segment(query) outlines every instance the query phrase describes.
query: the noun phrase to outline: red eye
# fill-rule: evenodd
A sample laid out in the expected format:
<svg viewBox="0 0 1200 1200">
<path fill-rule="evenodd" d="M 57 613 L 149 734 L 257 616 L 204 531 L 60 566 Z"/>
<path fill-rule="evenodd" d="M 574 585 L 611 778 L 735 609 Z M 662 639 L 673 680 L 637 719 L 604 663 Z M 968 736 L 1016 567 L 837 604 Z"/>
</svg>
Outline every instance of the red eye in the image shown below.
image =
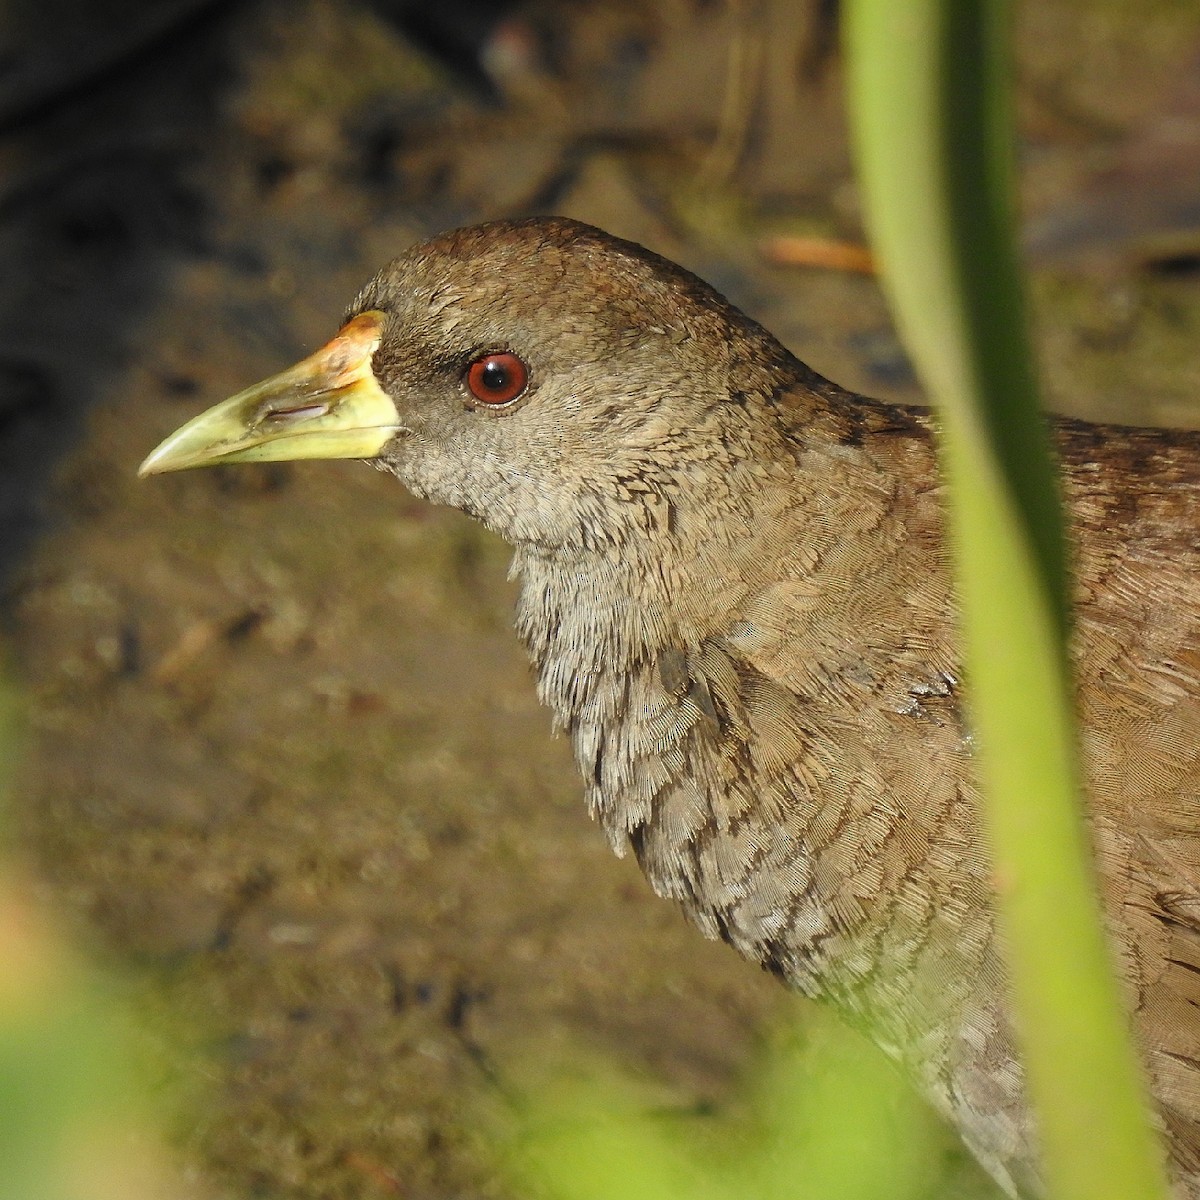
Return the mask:
<svg viewBox="0 0 1200 1200">
<path fill-rule="evenodd" d="M 509 352 L 498 352 L 485 355 L 471 364 L 465 376 L 466 387 L 472 396 L 479 402 L 490 405 L 504 405 L 519 397 L 525 390 L 528 383 L 528 369 L 520 358 Z"/>
</svg>

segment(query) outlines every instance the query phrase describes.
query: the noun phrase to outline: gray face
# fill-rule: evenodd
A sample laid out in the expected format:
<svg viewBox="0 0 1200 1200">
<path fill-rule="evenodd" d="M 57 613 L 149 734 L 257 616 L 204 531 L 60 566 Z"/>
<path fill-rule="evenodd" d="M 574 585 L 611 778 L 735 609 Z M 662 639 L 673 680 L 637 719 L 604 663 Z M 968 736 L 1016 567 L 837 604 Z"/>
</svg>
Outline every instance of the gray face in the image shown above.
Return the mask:
<svg viewBox="0 0 1200 1200">
<path fill-rule="evenodd" d="M 396 405 L 403 432 L 378 456 L 415 494 L 471 512 L 510 541 L 546 545 L 618 543 L 645 524 L 644 506 L 678 490 L 678 473 L 729 442 L 730 329 L 724 304 L 711 290 L 677 267 L 572 222 L 488 226 L 445 236 L 395 261 L 362 291 L 349 315 L 375 309 L 385 315 L 383 339 L 372 361 L 377 380 Z M 504 368 L 527 371 L 527 384 L 510 400 L 505 389 L 473 395 L 471 369 L 491 356 Z"/>
</svg>

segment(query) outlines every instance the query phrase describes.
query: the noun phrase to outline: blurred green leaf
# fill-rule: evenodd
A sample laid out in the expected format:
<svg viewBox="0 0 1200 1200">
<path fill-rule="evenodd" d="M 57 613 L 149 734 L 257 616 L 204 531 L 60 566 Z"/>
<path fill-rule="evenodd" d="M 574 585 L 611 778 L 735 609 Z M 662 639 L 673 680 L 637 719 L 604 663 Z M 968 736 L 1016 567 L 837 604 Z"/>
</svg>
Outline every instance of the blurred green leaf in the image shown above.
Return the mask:
<svg viewBox="0 0 1200 1200">
<path fill-rule="evenodd" d="M 569 1065 L 551 1069 L 539 1080 L 525 1082 L 509 1159 L 510 1174 L 519 1193 L 564 1200 L 746 1200 L 902 1200 L 927 1195 L 939 1162 L 931 1117 L 896 1070 L 875 1048 L 830 1015 L 806 1009 L 802 1033 L 794 1026 L 777 1033 L 749 1067 L 747 1084 L 719 1116 L 665 1109 L 649 1091 L 608 1066 L 575 1051 Z"/>
<path fill-rule="evenodd" d="M 165 1194 L 165 1160 L 149 1117 L 148 1088 L 139 1067 L 139 1042 L 125 1007 L 97 973 L 79 960 L 35 900 L 36 888 L 5 850 L 7 800 L 18 740 L 19 712 L 14 690 L 0 678 L 0 965 L 0 1194 L 7 1200 L 155 1200 Z"/>
</svg>

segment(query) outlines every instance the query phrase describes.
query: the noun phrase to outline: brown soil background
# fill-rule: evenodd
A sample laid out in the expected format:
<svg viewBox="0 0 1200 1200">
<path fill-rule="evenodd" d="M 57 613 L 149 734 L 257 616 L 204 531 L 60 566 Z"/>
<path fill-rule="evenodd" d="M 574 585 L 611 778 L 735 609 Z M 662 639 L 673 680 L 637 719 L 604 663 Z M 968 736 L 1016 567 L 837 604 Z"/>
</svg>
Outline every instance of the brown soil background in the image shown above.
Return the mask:
<svg viewBox="0 0 1200 1200">
<path fill-rule="evenodd" d="M 560 211 L 646 243 L 709 278 L 821 372 L 862 391 L 911 400 L 918 395 L 872 278 L 772 265 L 762 240 L 783 231 L 861 238 L 842 119 L 833 5 L 792 0 L 516 5 L 455 70 L 410 39 L 393 6 L 339 1 L 111 4 L 100 23 L 90 7 L 46 0 L 5 6 L 0 29 L 10 50 L 0 82 L 0 506 L 7 643 L 28 710 L 16 805 L 18 844 L 36 865 L 44 895 L 96 957 L 118 968 L 143 1022 L 193 1094 L 173 1120 L 191 1188 L 207 1196 L 436 1198 L 504 1194 L 476 1130 L 470 1101 L 530 1045 L 581 1043 L 664 1085 L 680 1107 L 720 1105 L 783 993 L 723 947 L 705 942 L 589 826 L 565 742 L 552 739 L 510 627 L 505 548 L 458 514 L 418 504 L 389 479 L 355 463 L 216 470 L 138 484 L 133 473 L 147 450 L 194 411 L 297 359 L 329 336 L 358 285 L 410 242 L 448 225 L 533 211 Z M 1200 419 L 1200 15 L 1190 3 L 1041 0 L 1021 12 L 1018 77 L 1027 226 L 1049 402 L 1061 411 L 1136 422 L 1194 424 Z M 991 1194 L 951 1145 L 929 1195 Z"/>
</svg>

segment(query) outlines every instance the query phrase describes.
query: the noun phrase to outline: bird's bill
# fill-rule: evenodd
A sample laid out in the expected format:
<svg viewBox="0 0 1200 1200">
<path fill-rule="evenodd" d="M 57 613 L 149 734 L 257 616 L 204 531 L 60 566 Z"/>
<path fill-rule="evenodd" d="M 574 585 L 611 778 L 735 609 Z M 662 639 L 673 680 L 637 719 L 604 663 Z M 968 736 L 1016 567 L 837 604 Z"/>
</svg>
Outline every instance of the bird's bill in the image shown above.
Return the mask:
<svg viewBox="0 0 1200 1200">
<path fill-rule="evenodd" d="M 379 385 L 370 361 L 381 340 L 384 314 L 368 310 L 348 322 L 329 343 L 293 367 L 262 382 L 205 411 L 164 440 L 140 465 L 139 476 L 232 462 L 255 462 L 305 459 L 370 458 L 377 456 L 400 428 L 396 406 Z"/>
</svg>

